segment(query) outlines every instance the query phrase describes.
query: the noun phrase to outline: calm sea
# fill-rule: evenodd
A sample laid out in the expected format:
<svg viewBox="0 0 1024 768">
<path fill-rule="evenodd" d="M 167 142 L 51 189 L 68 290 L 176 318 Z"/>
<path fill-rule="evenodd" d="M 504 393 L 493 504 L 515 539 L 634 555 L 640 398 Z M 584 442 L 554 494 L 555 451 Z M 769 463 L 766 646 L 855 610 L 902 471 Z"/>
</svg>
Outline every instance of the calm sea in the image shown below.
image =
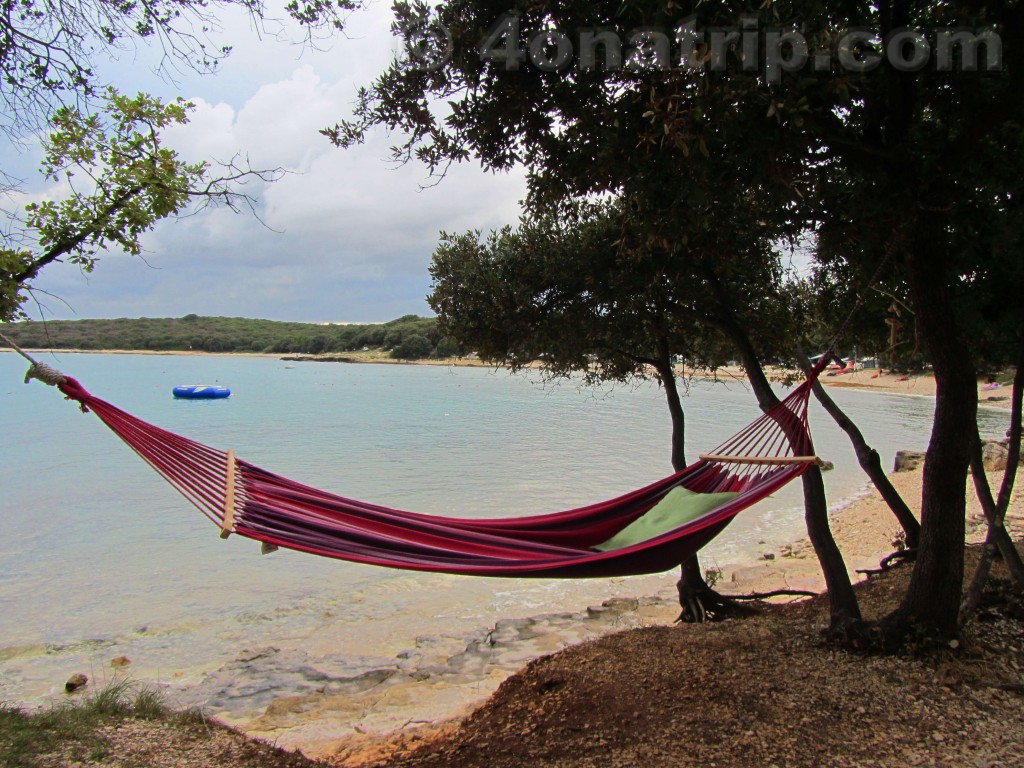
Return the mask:
<svg viewBox="0 0 1024 768">
<path fill-rule="evenodd" d="M 298 647 L 311 654 L 329 654 L 356 672 L 411 645 L 422 634 L 469 632 L 501 618 L 554 610 L 577 610 L 612 595 L 646 594 L 672 587 L 674 576 L 575 582 L 497 580 L 388 571 L 283 551 L 263 557 L 254 542 L 234 537 L 227 541 L 99 422 L 39 383 L 23 386 L 23 359 L 0 353 L 0 701 L 38 703 L 75 671 L 97 671 L 121 653 L 133 659 L 137 676 L 188 683 L 235 657 L 241 647 Z M 103 398 L 160 426 L 237 454 L 271 470 L 344 495 L 429 513 L 489 516 L 549 512 L 611 497 L 669 473 L 669 426 L 663 395 L 656 386 L 583 388 L 572 382 L 545 386 L 539 378 L 480 368 L 282 362 L 268 358 L 65 354 L 43 358 Z M 927 398 L 832 390 L 890 465 L 896 449 L 926 446 L 933 403 Z M 741 515 L 704 555 L 709 562 L 734 563 L 803 534 L 797 483 Z M 689 455 L 710 449 L 757 415 L 754 398 L 743 383 L 694 382 L 685 401 Z M 811 416 L 818 453 L 837 465 L 825 478 L 833 507 L 865 489 L 847 440 L 818 407 Z M 234 390 L 228 401 L 173 400 L 171 387 L 185 383 L 224 383 Z M 1006 415 L 991 410 L 983 415 L 986 434 L 1003 434 Z"/>
</svg>

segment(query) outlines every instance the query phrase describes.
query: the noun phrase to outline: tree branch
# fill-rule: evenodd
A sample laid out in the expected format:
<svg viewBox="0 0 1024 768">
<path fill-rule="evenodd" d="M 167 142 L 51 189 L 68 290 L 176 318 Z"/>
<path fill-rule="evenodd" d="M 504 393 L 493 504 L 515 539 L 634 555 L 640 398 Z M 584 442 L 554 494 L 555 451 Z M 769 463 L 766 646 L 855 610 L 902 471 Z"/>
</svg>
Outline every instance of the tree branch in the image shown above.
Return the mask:
<svg viewBox="0 0 1024 768">
<path fill-rule="evenodd" d="M 136 186 L 127 190 L 116 198 L 108 207 L 87 226 L 73 236 L 57 243 L 49 248 L 40 256 L 32 261 L 31 265 L 20 273 L 13 276 L 14 280 L 19 283 L 23 283 L 36 277 L 40 269 L 76 249 L 92 236 L 98 234 L 106 223 L 118 212 L 124 208 L 133 198 L 141 193 L 144 188 L 140 186 Z"/>
</svg>

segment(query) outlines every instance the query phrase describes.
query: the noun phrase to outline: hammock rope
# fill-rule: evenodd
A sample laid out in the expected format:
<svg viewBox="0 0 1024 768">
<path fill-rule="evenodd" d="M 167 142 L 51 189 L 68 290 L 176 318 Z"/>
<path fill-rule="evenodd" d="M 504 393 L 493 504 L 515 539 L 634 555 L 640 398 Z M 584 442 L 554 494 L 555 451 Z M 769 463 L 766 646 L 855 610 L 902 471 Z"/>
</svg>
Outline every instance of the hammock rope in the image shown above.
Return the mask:
<svg viewBox="0 0 1024 768">
<path fill-rule="evenodd" d="M 62 373 L 50 366 L 35 359 L 5 335 L 0 332 L 0 338 L 12 349 L 31 363 L 30 367 L 24 376 L 24 383 L 28 384 L 32 379 L 36 379 L 50 386 L 58 386 L 65 377 Z"/>
<path fill-rule="evenodd" d="M 662 572 L 678 565 L 720 533 L 738 513 L 787 484 L 818 462 L 809 433 L 807 411 L 811 385 L 829 361 L 824 357 L 786 398 L 690 466 L 649 485 L 610 500 L 552 514 L 480 519 L 419 514 L 352 499 L 302 484 L 260 468 L 229 452 L 213 448 L 146 422 L 89 393 L 77 380 L 38 363 L 18 349 L 33 365 L 28 378 L 39 378 L 96 416 L 227 536 L 233 533 L 262 543 L 264 553 L 280 547 L 348 561 L 402 569 L 474 575 L 572 578 L 633 575 Z M 593 549 L 645 514 L 676 487 L 699 493 L 729 493 L 735 496 L 679 527 L 639 543 L 607 551 Z"/>
</svg>

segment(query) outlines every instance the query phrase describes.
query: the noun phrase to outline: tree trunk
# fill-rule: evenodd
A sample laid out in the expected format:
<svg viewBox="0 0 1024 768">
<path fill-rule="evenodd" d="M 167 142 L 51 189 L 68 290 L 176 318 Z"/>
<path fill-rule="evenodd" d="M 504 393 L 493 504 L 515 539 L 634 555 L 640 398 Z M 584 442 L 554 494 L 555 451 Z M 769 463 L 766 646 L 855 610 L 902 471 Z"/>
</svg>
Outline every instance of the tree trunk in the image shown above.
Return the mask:
<svg viewBox="0 0 1024 768">
<path fill-rule="evenodd" d="M 710 620 L 717 620 L 730 616 L 753 613 L 752 609 L 723 597 L 708 585 L 701 570 L 696 553 L 681 564 L 680 578 L 677 583 L 681 612 L 677 621 L 692 623 L 700 623 Z M 661 338 L 659 342 L 658 356 L 655 368 L 664 389 L 672 423 L 672 449 L 671 456 L 673 468 L 678 471 L 687 466 L 685 455 L 685 416 L 678 390 L 667 339 Z"/>
<path fill-rule="evenodd" d="M 1011 574 L 1018 583 L 1024 585 L 1024 564 L 1003 523 L 1010 501 L 1020 458 L 1020 448 L 1022 432 L 1022 407 L 1024 403 L 1024 344 L 1018 356 L 1011 398 L 1011 409 L 1007 463 L 997 500 L 993 501 L 984 470 L 979 444 L 972 459 L 971 467 L 979 497 L 985 512 L 988 524 L 985 546 L 959 613 L 959 620 L 961 624 L 977 611 L 990 570 L 994 555 L 997 550 L 1001 553 Z"/>
<path fill-rule="evenodd" d="M 952 305 L 941 247 L 927 248 L 927 240 L 918 239 L 906 262 L 909 287 L 922 336 L 933 367 L 936 384 L 935 415 L 923 471 L 923 480 L 920 545 L 910 583 L 901 605 L 885 622 L 900 633 L 915 631 L 933 635 L 939 640 L 959 637 L 958 617 L 962 594 L 964 570 L 966 477 L 977 432 L 977 384 L 971 357 L 953 313 L 947 308 Z"/>
<path fill-rule="evenodd" d="M 1018 356 L 1011 396 L 1011 408 L 1010 425 L 1007 435 L 1009 439 L 1007 462 L 1007 468 L 1003 478 L 997 502 L 997 508 L 1003 516 L 1008 509 L 1021 456 L 1022 422 L 1024 407 L 1024 341 L 1022 341 Z"/>
<path fill-rule="evenodd" d="M 709 621 L 719 621 L 732 617 L 756 615 L 759 611 L 736 600 L 722 595 L 708 585 L 700 568 L 698 559 L 695 555 L 682 562 L 679 581 L 677 583 L 681 612 L 675 621 L 686 623 L 701 623 Z"/>
<path fill-rule="evenodd" d="M 977 495 L 981 503 L 988 527 L 986 542 L 996 546 L 1013 579 L 1024 587 L 1024 563 L 1004 525 L 1006 509 L 999 506 L 992 496 L 985 472 L 982 455 L 980 439 L 976 443 L 971 460 L 971 472 L 975 485 Z M 1005 473 L 1016 475 L 1016 463 L 1012 466 L 1008 463 Z"/>
<path fill-rule="evenodd" d="M 671 448 L 671 460 L 674 471 L 679 471 L 687 466 L 685 455 L 685 415 L 676 383 L 675 372 L 671 362 L 671 355 L 667 339 L 663 337 L 659 341 L 658 359 L 655 368 L 664 390 L 671 418 L 672 427 Z"/>
<path fill-rule="evenodd" d="M 805 507 L 805 521 L 809 537 L 821 566 L 830 600 L 830 631 L 841 634 L 849 626 L 861 619 L 859 607 L 842 555 L 830 531 L 826 498 L 820 469 L 812 464 L 802 475 Z M 762 411 L 766 412 L 779 402 L 764 373 L 758 356 L 748 336 L 735 320 L 716 280 L 711 279 L 722 304 L 721 327 L 737 347 L 749 380 Z"/>
<path fill-rule="evenodd" d="M 920 524 L 891 482 L 882 467 L 878 452 L 868 445 L 863 435 L 855 424 L 827 393 L 822 385 L 816 381 L 813 386 L 813 392 L 823 407 L 849 437 L 860 465 L 888 505 L 902 527 L 905 534 L 907 547 L 913 549 L 918 546 L 920 533 Z M 811 364 L 803 349 L 797 346 L 798 361 L 806 374 L 810 370 Z"/>
</svg>

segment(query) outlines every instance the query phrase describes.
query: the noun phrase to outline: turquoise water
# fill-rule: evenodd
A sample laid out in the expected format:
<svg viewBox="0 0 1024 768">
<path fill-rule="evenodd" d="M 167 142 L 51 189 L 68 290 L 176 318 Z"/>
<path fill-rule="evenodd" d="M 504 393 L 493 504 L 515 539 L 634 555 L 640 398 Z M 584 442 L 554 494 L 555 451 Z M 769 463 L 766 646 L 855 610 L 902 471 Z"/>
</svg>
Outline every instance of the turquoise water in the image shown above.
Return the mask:
<svg viewBox="0 0 1024 768">
<path fill-rule="evenodd" d="M 465 632 L 501 617 L 558 609 L 578 609 L 611 594 L 644 594 L 671 586 L 675 576 L 572 582 L 509 581 L 412 574 L 338 562 L 283 551 L 262 558 L 255 543 L 234 537 L 222 542 L 216 530 L 95 419 L 37 382 L 23 387 L 24 360 L 0 353 L 0 583 L 0 700 L 37 701 L 84 664 L 98 667 L 121 652 L 136 660 L 138 673 L 188 684 L 235 655 L 240 645 L 295 646 L 314 654 L 332 654 L 355 670 L 408 645 L 425 632 Z M 43 359 L 80 380 L 91 392 L 158 425 L 237 454 L 270 470 L 353 497 L 436 514 L 485 515 L 543 513 L 608 498 L 668 474 L 669 425 L 662 392 L 655 386 L 582 389 L 572 382 L 547 387 L 537 378 L 478 368 L 280 362 L 271 358 L 67 354 Z M 832 389 L 890 466 L 896 449 L 925 447 L 931 422 L 931 399 Z M 706 555 L 719 563 L 737 562 L 803 534 L 798 483 L 740 516 Z M 711 449 L 758 414 L 752 395 L 742 383 L 692 382 L 686 404 L 689 456 Z M 825 478 L 832 505 L 842 504 L 865 486 L 845 437 L 817 406 L 811 417 L 818 453 L 837 465 Z M 228 401 L 184 401 L 171 398 L 171 387 L 185 383 L 221 383 L 234 389 Z M 1006 415 L 993 410 L 982 414 L 986 434 L 1003 434 Z"/>
</svg>

